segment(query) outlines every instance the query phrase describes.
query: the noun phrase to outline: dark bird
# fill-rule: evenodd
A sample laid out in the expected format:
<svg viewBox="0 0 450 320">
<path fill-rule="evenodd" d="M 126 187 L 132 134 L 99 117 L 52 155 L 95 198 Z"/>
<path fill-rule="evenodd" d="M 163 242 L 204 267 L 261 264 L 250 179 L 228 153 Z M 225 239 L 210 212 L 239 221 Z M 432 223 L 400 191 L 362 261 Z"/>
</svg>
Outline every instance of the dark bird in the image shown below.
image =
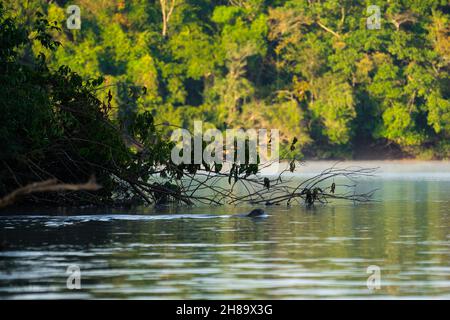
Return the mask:
<svg viewBox="0 0 450 320">
<path fill-rule="evenodd" d="M 295 161 L 291 161 L 290 164 L 290 172 L 294 172 L 295 170 Z"/>
<path fill-rule="evenodd" d="M 307 189 L 306 194 L 306 196 L 305 201 L 308 206 L 309 206 L 313 205 L 314 201 L 313 195 L 309 189 Z"/>
<path fill-rule="evenodd" d="M 267 187 L 265 188 L 270 189 L 270 181 L 266 176 L 264 179 L 264 187 Z"/>
<path fill-rule="evenodd" d="M 330 192 L 334 194 L 336 185 L 335 185 L 334 181 L 331 186 L 331 188 Z"/>
<path fill-rule="evenodd" d="M 322 193 L 323 192 L 321 188 L 314 188 L 313 191 L 313 200 L 318 200 L 319 196 L 318 198 L 319 193 Z"/>
</svg>

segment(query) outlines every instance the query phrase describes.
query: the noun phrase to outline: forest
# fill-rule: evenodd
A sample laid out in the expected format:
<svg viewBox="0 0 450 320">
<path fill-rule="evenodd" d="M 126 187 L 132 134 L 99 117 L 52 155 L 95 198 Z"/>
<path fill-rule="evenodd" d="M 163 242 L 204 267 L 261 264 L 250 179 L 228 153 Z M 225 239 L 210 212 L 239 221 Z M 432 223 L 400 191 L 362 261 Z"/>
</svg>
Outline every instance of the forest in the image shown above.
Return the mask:
<svg viewBox="0 0 450 320">
<path fill-rule="evenodd" d="M 258 172 L 258 167 L 248 163 L 234 164 L 229 172 L 221 172 L 221 165 L 175 165 L 169 157 L 173 144 L 168 138 L 174 127 L 191 128 L 195 120 L 202 120 L 205 128 L 256 128 L 279 129 L 283 153 L 290 162 L 290 171 L 295 171 L 295 159 L 376 159 L 397 158 L 448 159 L 450 150 L 450 121 L 449 80 L 450 46 L 449 5 L 445 0 L 407 1 L 288 1 L 236 0 L 211 2 L 202 0 L 118 1 L 77 1 L 79 12 L 71 11 L 69 1 L 7 1 L 0 3 L 0 195 L 17 190 L 0 201 L 0 207 L 13 202 L 17 196 L 39 191 L 77 191 L 77 185 L 90 193 L 70 192 L 64 196 L 31 197 L 35 202 L 64 203 L 126 203 L 138 200 L 149 204 L 173 200 L 187 204 L 203 184 L 194 176 L 201 171 L 209 178 L 212 172 L 235 184 Z M 294 196 L 311 203 L 322 197 L 337 197 L 332 186 L 322 191 L 313 180 L 302 192 L 296 187 L 277 200 L 288 201 Z M 331 167 L 324 177 L 363 175 L 373 171 L 336 171 Z M 278 181 L 261 180 L 250 181 L 272 193 Z M 179 183 L 184 175 L 197 183 L 192 193 Z M 373 5 L 378 5 L 380 17 L 373 17 Z M 149 179 L 157 174 L 163 181 Z M 369 194 L 362 194 L 361 198 L 364 202 Z"/>
<path fill-rule="evenodd" d="M 449 4 L 447 0 L 358 1 L 278 0 L 128 0 L 108 1 L 104 0 L 54 1 L 35 0 L 19 1 L 8 0 L 5 5 L 18 22 L 28 26 L 39 12 L 62 29 L 49 32 L 62 45 L 53 51 L 37 43 L 32 44 L 33 54 L 44 53 L 50 69 L 64 65 L 75 71 L 84 81 L 103 76 L 103 86 L 96 93 L 100 100 L 112 95 L 110 117 L 125 117 L 130 113 L 150 113 L 163 133 L 170 130 L 167 124 L 190 128 L 194 120 L 201 120 L 210 128 L 279 128 L 285 147 L 294 137 L 298 138 L 298 151 L 308 159 L 354 159 L 393 158 L 448 159 L 450 150 L 450 116 L 449 85 L 450 43 Z M 71 4 L 79 5 L 81 26 L 78 30 L 66 27 L 70 14 L 66 9 Z M 367 21 L 373 12 L 367 10 L 372 4 L 380 7 L 380 28 L 368 28 Z M 130 86 L 145 87 L 145 94 L 130 93 Z"/>
<path fill-rule="evenodd" d="M 0 300 L 155 299 L 155 309 L 166 315 L 190 314 L 184 307 L 200 308 L 197 300 L 211 300 L 213 315 L 251 316 L 257 306 L 266 306 L 264 316 L 291 311 L 274 300 L 394 300 L 450 299 L 450 0 L 16 0 L 0 0 Z M 210 146 L 221 139 L 214 157 L 204 157 Z M 233 129 L 245 133 L 235 138 L 227 133 Z M 185 138 L 192 148 L 178 150 Z M 305 306 L 289 303 L 297 314 Z M 14 315 L 23 310 L 38 310 L 14 306 Z M 161 303 L 161 299 L 174 299 L 174 304 Z M 172 138 L 181 130 L 182 142 Z"/>
</svg>

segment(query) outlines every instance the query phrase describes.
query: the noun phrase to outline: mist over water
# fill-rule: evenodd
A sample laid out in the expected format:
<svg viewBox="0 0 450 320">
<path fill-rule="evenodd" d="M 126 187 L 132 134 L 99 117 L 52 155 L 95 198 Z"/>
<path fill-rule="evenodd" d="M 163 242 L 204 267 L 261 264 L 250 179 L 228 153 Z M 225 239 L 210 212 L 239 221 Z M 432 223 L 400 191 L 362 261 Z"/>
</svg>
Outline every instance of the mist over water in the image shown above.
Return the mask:
<svg viewBox="0 0 450 320">
<path fill-rule="evenodd" d="M 42 209 L 5 212 L 0 217 L 0 239 L 4 244 L 0 254 L 0 298 L 132 298 L 221 299 L 384 298 L 450 298 L 450 164 L 445 162 L 361 162 L 342 164 L 381 168 L 376 177 L 363 179 L 358 183 L 357 192 L 378 188 L 374 202 L 363 204 L 339 202 L 307 209 L 302 206 L 276 206 L 264 207 L 269 217 L 258 219 L 237 217 L 232 215 L 251 211 L 251 206 L 227 207 L 172 208 L 153 210 L 139 208 L 133 211 L 80 209 L 52 210 Z M 66 286 L 68 265 L 79 265 L 81 272 L 81 290 L 69 290 Z M 367 268 L 371 265 L 379 266 L 381 271 L 381 288 L 375 291 L 367 289 Z M 300 176 L 316 173 L 333 164 L 328 162 L 310 162 L 299 168 Z"/>
</svg>

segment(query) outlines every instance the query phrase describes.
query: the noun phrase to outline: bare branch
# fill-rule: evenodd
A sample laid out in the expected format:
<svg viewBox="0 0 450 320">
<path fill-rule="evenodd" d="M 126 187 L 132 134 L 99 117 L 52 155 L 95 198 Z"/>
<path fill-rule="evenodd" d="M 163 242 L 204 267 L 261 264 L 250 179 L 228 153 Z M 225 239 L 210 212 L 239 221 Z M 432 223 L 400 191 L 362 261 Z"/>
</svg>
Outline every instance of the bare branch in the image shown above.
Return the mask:
<svg viewBox="0 0 450 320">
<path fill-rule="evenodd" d="M 58 183 L 58 179 L 50 179 L 45 181 L 32 183 L 20 188 L 19 188 L 0 199 L 0 208 L 5 207 L 14 203 L 19 197 L 30 194 L 35 193 L 49 192 L 72 191 L 78 191 L 82 190 L 87 191 L 94 191 L 98 190 L 102 187 L 97 184 L 93 176 L 89 181 L 83 184 L 72 184 Z"/>
</svg>

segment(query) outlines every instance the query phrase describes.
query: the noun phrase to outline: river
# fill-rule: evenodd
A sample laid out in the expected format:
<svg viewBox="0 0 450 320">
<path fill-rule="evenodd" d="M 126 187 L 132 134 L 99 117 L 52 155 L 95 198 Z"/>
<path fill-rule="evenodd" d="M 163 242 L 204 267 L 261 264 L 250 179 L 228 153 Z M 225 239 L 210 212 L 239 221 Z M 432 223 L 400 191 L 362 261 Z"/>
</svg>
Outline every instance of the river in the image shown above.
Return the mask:
<svg viewBox="0 0 450 320">
<path fill-rule="evenodd" d="M 119 298 L 148 299 L 300 299 L 333 298 L 343 299 L 450 298 L 450 162 L 366 162 L 357 165 L 381 167 L 377 175 L 360 181 L 357 190 L 378 189 L 373 203 L 358 204 L 338 202 L 308 209 L 302 206 L 272 206 L 264 208 L 269 217 L 256 219 L 237 217 L 231 215 L 249 211 L 252 207 L 203 207 L 150 210 L 141 208 L 134 211 L 109 210 L 100 212 L 92 209 L 38 209 L 7 212 L 0 215 L 0 240 L 3 244 L 0 253 L 0 299 Z M 67 284 L 69 265 L 80 270 L 80 289 L 68 289 Z M 330 163 L 306 163 L 304 170 L 310 173 L 330 165 Z M 366 283 L 369 277 L 376 282 Z"/>
</svg>

